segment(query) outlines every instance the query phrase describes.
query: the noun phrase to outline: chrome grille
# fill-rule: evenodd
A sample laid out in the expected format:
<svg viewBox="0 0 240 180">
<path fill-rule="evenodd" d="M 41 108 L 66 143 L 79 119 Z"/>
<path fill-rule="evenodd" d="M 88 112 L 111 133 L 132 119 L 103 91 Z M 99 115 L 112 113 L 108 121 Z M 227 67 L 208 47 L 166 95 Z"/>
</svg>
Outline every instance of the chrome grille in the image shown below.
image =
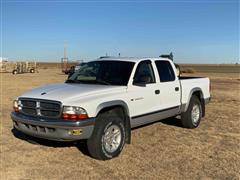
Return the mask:
<svg viewBox="0 0 240 180">
<path fill-rule="evenodd" d="M 61 103 L 57 101 L 53 101 L 37 99 L 29 99 L 25 98 L 23 99 L 19 99 L 21 102 L 21 112 L 26 115 L 35 116 L 45 117 L 54 118 L 60 117 L 61 109 Z"/>
</svg>

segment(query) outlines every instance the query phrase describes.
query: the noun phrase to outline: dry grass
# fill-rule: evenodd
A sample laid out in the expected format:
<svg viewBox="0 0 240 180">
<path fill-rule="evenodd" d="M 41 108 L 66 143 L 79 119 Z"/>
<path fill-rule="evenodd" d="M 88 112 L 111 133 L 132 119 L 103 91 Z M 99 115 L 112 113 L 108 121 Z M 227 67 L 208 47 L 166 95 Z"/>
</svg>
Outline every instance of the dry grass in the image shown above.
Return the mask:
<svg viewBox="0 0 240 180">
<path fill-rule="evenodd" d="M 203 72 L 212 73 L 210 72 L 219 73 L 240 73 L 240 65 L 238 64 L 180 64 L 180 67 L 183 69 L 194 69 L 194 71 L 199 72 Z"/>
<path fill-rule="evenodd" d="M 77 145 L 73 143 L 58 143 L 47 141 L 37 141 L 38 144 L 34 143 L 34 139 L 30 139 L 20 133 L 12 133 L 12 123 L 9 115 L 12 109 L 12 100 L 18 95 L 31 88 L 50 83 L 57 82 L 62 82 L 67 76 L 60 74 L 60 70 L 55 69 L 51 70 L 40 70 L 40 74 L 23 74 L 14 76 L 10 74 L 0 74 L 2 81 L 1 87 L 3 91 L 1 95 L 2 100 L 0 116 L 1 130 L 1 160 L 0 179 L 87 179 L 91 178 L 96 179 L 128 179 L 135 179 L 139 178 L 144 179 L 239 179 L 240 175 L 239 171 L 240 163 L 240 114 L 239 110 L 240 102 L 239 74 L 199 74 L 195 73 L 196 76 L 202 75 L 211 77 L 212 87 L 212 101 L 207 107 L 206 112 L 206 116 L 201 123 L 199 128 L 192 130 L 182 128 L 179 119 L 172 118 L 139 128 L 132 131 L 132 143 L 126 146 L 121 154 L 118 158 L 108 161 L 98 161 L 91 158 L 87 155 L 86 147 L 83 143 Z"/>
<path fill-rule="evenodd" d="M 181 74 L 184 73 L 195 73 L 197 71 L 195 69 L 191 68 L 185 68 L 181 69 Z"/>
</svg>

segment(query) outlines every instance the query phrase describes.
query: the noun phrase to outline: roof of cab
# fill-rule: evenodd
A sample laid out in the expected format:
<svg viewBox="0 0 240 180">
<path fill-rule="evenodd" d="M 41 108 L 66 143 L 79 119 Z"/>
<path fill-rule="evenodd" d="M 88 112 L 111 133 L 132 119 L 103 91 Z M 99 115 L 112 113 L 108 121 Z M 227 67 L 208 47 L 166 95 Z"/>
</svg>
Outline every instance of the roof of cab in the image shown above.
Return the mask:
<svg viewBox="0 0 240 180">
<path fill-rule="evenodd" d="M 167 58 L 155 57 L 101 57 L 96 60 L 105 61 L 119 61 L 134 62 L 138 62 L 144 60 L 166 60 L 171 61 L 171 60 Z"/>
</svg>

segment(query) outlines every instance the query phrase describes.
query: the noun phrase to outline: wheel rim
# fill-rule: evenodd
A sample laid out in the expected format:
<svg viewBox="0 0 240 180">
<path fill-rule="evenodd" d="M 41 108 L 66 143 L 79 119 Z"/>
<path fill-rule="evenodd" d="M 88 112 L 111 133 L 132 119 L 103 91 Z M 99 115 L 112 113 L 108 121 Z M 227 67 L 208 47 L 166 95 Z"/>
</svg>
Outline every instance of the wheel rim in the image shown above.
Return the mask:
<svg viewBox="0 0 240 180">
<path fill-rule="evenodd" d="M 192 120 L 194 124 L 197 124 L 198 120 L 199 122 L 200 114 L 200 110 L 199 105 L 195 104 L 192 109 L 191 116 L 192 114 Z"/>
<path fill-rule="evenodd" d="M 109 126 L 105 131 L 105 134 L 103 136 L 103 143 L 105 150 L 111 153 L 117 150 L 120 145 L 122 136 L 121 133 L 121 131 L 119 127 L 115 125 L 113 125 Z"/>
</svg>

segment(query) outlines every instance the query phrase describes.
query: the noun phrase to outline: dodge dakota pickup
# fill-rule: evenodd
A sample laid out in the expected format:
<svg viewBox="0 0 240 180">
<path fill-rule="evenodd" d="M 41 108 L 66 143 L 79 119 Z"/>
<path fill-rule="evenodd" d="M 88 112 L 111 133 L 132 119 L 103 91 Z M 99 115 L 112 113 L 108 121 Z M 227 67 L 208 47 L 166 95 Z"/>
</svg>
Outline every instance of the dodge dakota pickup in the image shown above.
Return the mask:
<svg viewBox="0 0 240 180">
<path fill-rule="evenodd" d="M 63 83 L 46 85 L 29 91 L 16 98 L 13 103 L 13 111 L 11 114 L 14 128 L 28 135 L 58 141 L 74 141 L 82 139 L 87 139 L 87 145 L 90 155 L 97 159 L 106 160 L 118 156 L 126 143 L 130 144 L 131 138 L 131 128 L 157 121 L 166 118 L 180 116 L 183 127 L 188 128 L 197 128 L 201 119 L 205 114 L 205 106 L 210 100 L 210 82 L 208 78 L 200 77 L 180 77 L 177 72 L 173 62 L 167 58 L 125 58 L 103 57 L 85 64 Z"/>
</svg>

